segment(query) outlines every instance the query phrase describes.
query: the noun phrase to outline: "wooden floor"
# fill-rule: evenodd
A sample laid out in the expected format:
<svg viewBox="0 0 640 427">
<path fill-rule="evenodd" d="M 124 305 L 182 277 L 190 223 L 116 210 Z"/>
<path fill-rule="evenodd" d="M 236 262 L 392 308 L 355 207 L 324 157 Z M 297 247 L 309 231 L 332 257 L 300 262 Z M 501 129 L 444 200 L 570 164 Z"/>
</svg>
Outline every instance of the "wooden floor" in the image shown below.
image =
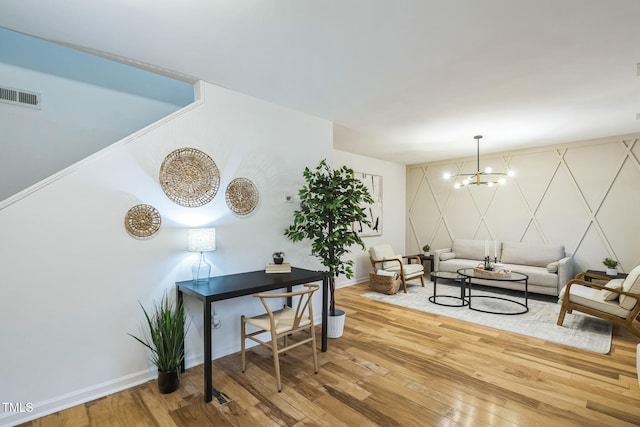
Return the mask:
<svg viewBox="0 0 640 427">
<path fill-rule="evenodd" d="M 621 426 L 640 425 L 640 396 L 635 367 L 636 337 L 615 326 L 611 353 L 607 355 L 591 353 L 448 318 L 435 316 L 374 301 L 360 296 L 367 290 L 366 283 L 337 290 L 337 300 L 348 316 L 344 336 L 329 341 L 329 351 L 319 355 L 320 372 L 314 376 L 308 347 L 297 348 L 282 358 L 283 391 L 277 394 L 270 352 L 264 348 L 249 350 L 247 373 L 241 373 L 239 353 L 214 361 L 214 384 L 232 400 L 224 405 L 215 402 L 204 404 L 202 366 L 190 369 L 182 376 L 179 391 L 169 395 L 159 395 L 155 381 L 24 424 L 30 426 L 310 426 Z"/>
</svg>

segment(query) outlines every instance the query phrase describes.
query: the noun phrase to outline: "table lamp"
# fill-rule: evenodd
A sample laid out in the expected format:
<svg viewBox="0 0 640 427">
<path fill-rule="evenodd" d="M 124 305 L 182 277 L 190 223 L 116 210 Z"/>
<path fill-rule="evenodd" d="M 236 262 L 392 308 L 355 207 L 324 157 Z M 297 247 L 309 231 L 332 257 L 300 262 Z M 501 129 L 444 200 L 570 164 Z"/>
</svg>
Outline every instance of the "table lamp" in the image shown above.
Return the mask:
<svg viewBox="0 0 640 427">
<path fill-rule="evenodd" d="M 204 252 L 215 251 L 216 247 L 215 236 L 215 228 L 202 228 L 198 229 L 188 229 L 188 252 L 200 252 L 200 256 L 198 262 L 192 266 L 193 280 L 196 284 L 208 283 L 211 271 L 211 265 L 205 260 Z"/>
</svg>

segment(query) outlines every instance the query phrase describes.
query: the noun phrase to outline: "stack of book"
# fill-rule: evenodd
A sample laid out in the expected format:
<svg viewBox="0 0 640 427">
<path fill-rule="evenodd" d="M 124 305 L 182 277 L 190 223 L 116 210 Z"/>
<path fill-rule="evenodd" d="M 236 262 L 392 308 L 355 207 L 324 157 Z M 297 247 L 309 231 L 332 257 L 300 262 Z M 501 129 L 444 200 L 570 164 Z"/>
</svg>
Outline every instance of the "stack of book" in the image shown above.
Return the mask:
<svg viewBox="0 0 640 427">
<path fill-rule="evenodd" d="M 266 265 L 265 272 L 268 273 L 290 273 L 291 271 L 291 264 L 289 263 L 284 263 L 278 264 L 270 263 Z"/>
</svg>

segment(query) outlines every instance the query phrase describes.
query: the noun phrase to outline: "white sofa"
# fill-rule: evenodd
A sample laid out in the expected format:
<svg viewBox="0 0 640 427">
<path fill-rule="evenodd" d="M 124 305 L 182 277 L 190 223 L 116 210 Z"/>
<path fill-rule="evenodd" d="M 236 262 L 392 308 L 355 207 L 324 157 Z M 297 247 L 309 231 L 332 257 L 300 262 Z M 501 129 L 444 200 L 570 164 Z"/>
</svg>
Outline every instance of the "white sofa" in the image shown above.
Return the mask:
<svg viewBox="0 0 640 427">
<path fill-rule="evenodd" d="M 496 242 L 496 250 L 498 261 L 503 263 L 508 270 L 523 273 L 529 276 L 528 287 L 529 292 L 557 296 L 560 291 L 573 276 L 573 257 L 566 254 L 563 245 L 510 242 Z M 455 239 L 450 248 L 436 250 L 434 254 L 434 270 L 439 271 L 447 271 L 454 272 L 463 268 L 472 268 L 483 262 L 485 255 L 485 240 L 477 240 Z M 495 281 L 478 279 L 473 282 L 490 286 L 522 290 L 521 283 Z M 489 254 L 494 260 L 494 242 L 490 240 L 489 249 Z"/>
</svg>

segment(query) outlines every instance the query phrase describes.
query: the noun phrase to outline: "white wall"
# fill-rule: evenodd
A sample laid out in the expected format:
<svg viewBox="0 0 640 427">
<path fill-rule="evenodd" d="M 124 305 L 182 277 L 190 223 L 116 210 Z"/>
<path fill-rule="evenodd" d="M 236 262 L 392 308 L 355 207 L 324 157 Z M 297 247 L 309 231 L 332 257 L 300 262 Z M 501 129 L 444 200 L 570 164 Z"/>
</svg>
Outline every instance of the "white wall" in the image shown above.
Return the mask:
<svg viewBox="0 0 640 427">
<path fill-rule="evenodd" d="M 291 220 L 296 204 L 284 203 L 284 194 L 296 194 L 303 183 L 302 170 L 315 165 L 323 158 L 332 159 L 332 123 L 273 105 L 202 82 L 202 101 L 186 108 L 61 173 L 43 187 L 0 210 L 0 336 L 2 340 L 2 362 L 0 366 L 0 402 L 32 402 L 35 412 L 23 414 L 0 413 L 0 424 L 28 419 L 142 382 L 153 376 L 143 347 L 125 333 L 139 333 L 142 317 L 138 301 L 148 307 L 166 291 L 174 293 L 174 282 L 191 278 L 190 268 L 197 255 L 186 252 L 186 229 L 193 226 L 215 226 L 217 230 L 217 250 L 207 255 L 215 275 L 262 269 L 276 249 L 287 252 L 287 260 L 301 267 L 320 269 L 320 264 L 310 257 L 308 245 L 288 242 L 282 233 Z M 158 183 L 158 171 L 165 156 L 180 147 L 194 147 L 211 155 L 221 172 L 220 189 L 212 202 L 200 208 L 184 208 L 169 201 Z M 214 304 L 222 320 L 222 328 L 213 330 L 213 355 L 217 357 L 239 350 L 239 314 L 253 315 L 261 311 L 260 304 L 249 296 Z M 156 206 L 162 217 L 162 227 L 157 235 L 145 241 L 129 237 L 123 224 L 126 211 L 140 202 Z M 228 182 L 237 177 L 251 178 L 259 190 L 260 204 L 249 217 L 236 217 L 226 206 L 224 194 Z M 202 304 L 186 297 L 186 304 L 192 325 L 186 341 L 187 365 L 202 364 Z"/>
<path fill-rule="evenodd" d="M 176 111 L 183 106 L 130 94 L 124 92 L 10 65 L 0 62 L 1 85 L 41 93 L 41 109 L 34 109 L 0 102 L 0 122 L 2 126 L 2 139 L 0 143 L 0 201 L 59 171 L 149 124 Z"/>
<path fill-rule="evenodd" d="M 384 161 L 342 151 L 334 150 L 334 167 L 345 165 L 358 172 L 382 176 L 383 205 L 382 210 L 382 236 L 362 237 L 366 247 L 364 252 L 358 245 L 351 248 L 352 254 L 350 258 L 354 261 L 354 279 L 348 280 L 342 276 L 337 282 L 338 286 L 366 281 L 369 279 L 368 274 L 371 269 L 368 252 L 369 247 L 382 243 L 389 243 L 399 253 L 405 253 L 405 194 L 406 169 L 405 165 Z"/>
<path fill-rule="evenodd" d="M 474 173 L 476 169 L 476 158 L 469 158 L 407 167 L 407 232 L 408 246 L 412 251 L 428 242 L 434 249 L 448 247 L 454 238 L 466 238 L 564 244 L 567 252 L 574 254 L 577 272 L 589 269 L 604 269 L 601 260 L 608 256 L 620 261 L 620 270 L 627 272 L 640 263 L 640 246 L 635 239 L 640 233 L 638 214 L 640 210 L 640 134 L 636 134 L 535 149 L 501 153 L 481 158 L 480 167 L 492 166 L 495 171 L 503 171 L 508 167 L 517 173 L 505 186 L 487 187 L 471 187 L 454 190 L 451 182 L 442 178 L 444 171 Z"/>
</svg>

